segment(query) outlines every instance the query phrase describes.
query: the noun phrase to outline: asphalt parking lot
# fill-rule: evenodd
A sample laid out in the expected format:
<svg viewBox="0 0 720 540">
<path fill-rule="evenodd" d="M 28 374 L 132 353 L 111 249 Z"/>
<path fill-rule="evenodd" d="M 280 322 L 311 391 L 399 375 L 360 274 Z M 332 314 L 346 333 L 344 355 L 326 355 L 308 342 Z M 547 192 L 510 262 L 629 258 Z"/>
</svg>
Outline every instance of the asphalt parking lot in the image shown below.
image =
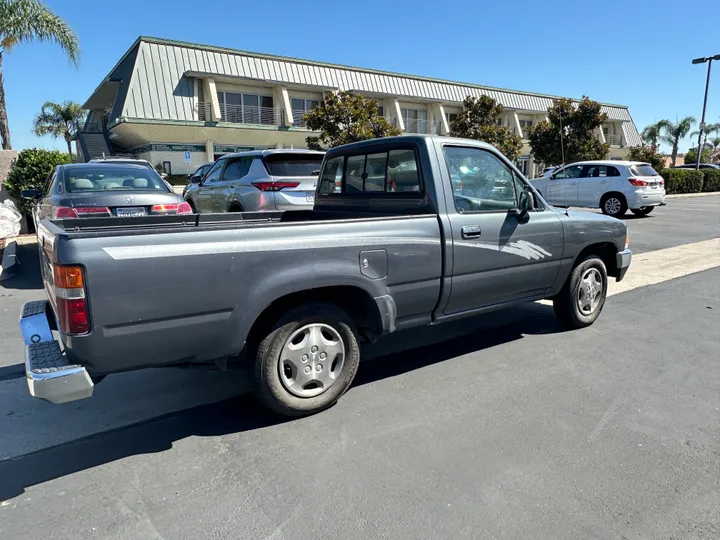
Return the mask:
<svg viewBox="0 0 720 540">
<path fill-rule="evenodd" d="M 111 376 L 97 388 L 94 398 L 57 407 L 29 398 L 22 374 L 22 346 L 16 324 L 21 303 L 43 296 L 31 245 L 21 247 L 22 274 L 0 285 L 0 538 L 300 538 L 720 538 L 720 291 L 720 267 L 612 295 L 596 325 L 578 332 L 561 332 L 549 306 L 537 303 L 469 320 L 450 329 L 441 327 L 395 336 L 368 349 L 354 386 L 333 409 L 309 418 L 287 421 L 268 413 L 248 394 L 244 374 L 164 369 Z M 643 219 L 627 217 L 633 252 L 643 254 L 720 237 L 720 197 L 677 199 Z M 630 272 L 643 272 L 640 256 Z"/>
</svg>

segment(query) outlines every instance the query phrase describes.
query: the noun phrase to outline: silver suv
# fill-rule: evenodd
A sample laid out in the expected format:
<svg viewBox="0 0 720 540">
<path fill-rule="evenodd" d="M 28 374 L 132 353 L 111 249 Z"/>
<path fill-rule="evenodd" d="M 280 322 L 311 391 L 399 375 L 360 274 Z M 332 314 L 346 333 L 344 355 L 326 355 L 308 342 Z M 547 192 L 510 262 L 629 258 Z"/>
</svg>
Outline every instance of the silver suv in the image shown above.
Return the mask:
<svg viewBox="0 0 720 540">
<path fill-rule="evenodd" d="M 314 204 L 315 190 L 324 152 L 283 149 L 245 152 L 230 154 L 219 158 L 203 178 L 194 178 L 185 193 L 184 198 L 197 213 L 290 210 L 302 210 L 311 209 Z"/>
</svg>

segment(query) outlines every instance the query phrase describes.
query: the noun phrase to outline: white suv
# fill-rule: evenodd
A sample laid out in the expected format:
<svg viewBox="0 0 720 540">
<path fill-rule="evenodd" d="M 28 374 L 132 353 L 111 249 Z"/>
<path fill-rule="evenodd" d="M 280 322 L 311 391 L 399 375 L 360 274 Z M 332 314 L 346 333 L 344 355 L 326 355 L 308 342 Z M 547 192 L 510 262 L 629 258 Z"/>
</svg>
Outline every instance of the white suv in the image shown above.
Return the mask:
<svg viewBox="0 0 720 540">
<path fill-rule="evenodd" d="M 601 209 L 603 213 L 615 217 L 622 217 L 629 208 L 637 216 L 644 216 L 650 213 L 654 207 L 665 204 L 664 180 L 648 163 L 612 160 L 577 162 L 559 168 L 548 176 L 535 179 L 530 181 L 548 203 L 557 206 L 576 206 Z"/>
</svg>

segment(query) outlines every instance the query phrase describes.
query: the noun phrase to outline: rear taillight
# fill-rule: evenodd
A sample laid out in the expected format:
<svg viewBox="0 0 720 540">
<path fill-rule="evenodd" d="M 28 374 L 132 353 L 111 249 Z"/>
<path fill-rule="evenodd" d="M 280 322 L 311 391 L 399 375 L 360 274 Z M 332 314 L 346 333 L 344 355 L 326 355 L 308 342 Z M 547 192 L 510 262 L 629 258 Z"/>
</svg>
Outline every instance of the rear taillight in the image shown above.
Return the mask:
<svg viewBox="0 0 720 540">
<path fill-rule="evenodd" d="M 85 217 L 108 217 L 112 215 L 108 207 L 78 207 L 74 208 L 61 206 L 53 207 L 53 218 L 57 219 Z"/>
<path fill-rule="evenodd" d="M 53 219 L 77 218 L 78 216 L 77 212 L 73 208 L 61 206 L 55 206 L 52 210 Z"/>
<path fill-rule="evenodd" d="M 53 280 L 54 288 L 53 292 L 55 299 L 57 317 L 60 331 L 66 334 L 85 334 L 89 332 L 89 321 L 84 284 L 83 271 L 80 266 L 53 266 Z"/>
<path fill-rule="evenodd" d="M 633 185 L 639 187 L 648 186 L 648 182 L 646 181 L 634 178 L 628 178 L 628 181 Z"/>
<path fill-rule="evenodd" d="M 151 208 L 151 214 L 158 214 L 162 215 L 173 214 L 193 214 L 192 209 L 188 202 L 169 204 L 163 204 L 153 205 Z"/>
<path fill-rule="evenodd" d="M 660 186 L 664 186 L 664 179 L 661 178 L 659 181 L 659 184 Z"/>
<path fill-rule="evenodd" d="M 294 188 L 299 186 L 301 182 L 253 182 L 252 185 L 258 189 L 262 191 L 279 191 L 285 188 Z"/>
</svg>

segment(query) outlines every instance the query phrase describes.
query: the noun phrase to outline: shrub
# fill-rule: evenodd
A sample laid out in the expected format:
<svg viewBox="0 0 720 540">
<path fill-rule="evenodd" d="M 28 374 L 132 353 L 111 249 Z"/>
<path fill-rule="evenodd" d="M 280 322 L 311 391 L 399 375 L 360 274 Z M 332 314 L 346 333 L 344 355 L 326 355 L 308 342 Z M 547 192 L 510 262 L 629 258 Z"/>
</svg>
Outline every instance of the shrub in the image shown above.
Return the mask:
<svg viewBox="0 0 720 540">
<path fill-rule="evenodd" d="M 20 210 L 25 214 L 30 214 L 33 203 L 22 199 L 21 192 L 25 189 L 33 189 L 43 190 L 49 174 L 56 165 L 71 163 L 71 155 L 59 151 L 34 148 L 21 151 L 13 163 L 7 178 L 3 183 L 9 194 L 20 201 Z"/>
<path fill-rule="evenodd" d="M 698 193 L 702 191 L 703 183 L 703 171 L 699 171 L 688 169 L 663 169 L 660 173 L 665 182 L 665 189 L 668 194 L 687 193 Z"/>
<path fill-rule="evenodd" d="M 696 164 L 697 162 L 698 151 L 697 148 L 690 148 L 686 153 L 684 157 L 684 164 Z M 704 148 L 702 153 L 700 163 L 711 163 L 711 148 Z"/>
<path fill-rule="evenodd" d="M 644 145 L 630 148 L 628 156 L 630 160 L 650 163 L 650 164 L 656 171 L 660 171 L 663 167 L 664 163 L 664 158 L 656 152 L 655 147 Z"/>
<path fill-rule="evenodd" d="M 702 191 L 707 192 L 713 192 L 720 191 L 720 169 L 704 169 L 704 179 Z"/>
</svg>

